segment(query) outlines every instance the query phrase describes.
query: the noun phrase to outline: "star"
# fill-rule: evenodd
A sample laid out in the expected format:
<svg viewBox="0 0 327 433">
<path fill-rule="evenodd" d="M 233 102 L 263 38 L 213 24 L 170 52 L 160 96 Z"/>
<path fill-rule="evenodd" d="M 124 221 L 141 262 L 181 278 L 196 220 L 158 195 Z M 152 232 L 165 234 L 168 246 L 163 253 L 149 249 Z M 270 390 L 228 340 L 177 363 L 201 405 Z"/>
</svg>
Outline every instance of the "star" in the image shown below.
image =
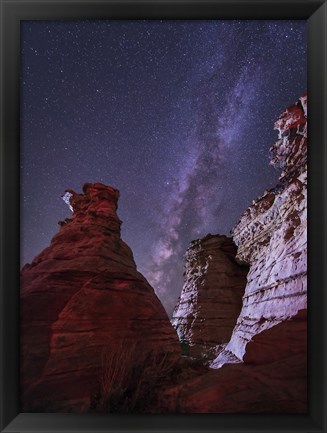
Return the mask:
<svg viewBox="0 0 327 433">
<path fill-rule="evenodd" d="M 101 181 L 120 190 L 118 215 L 122 222 L 122 238 L 131 248 L 139 271 L 149 280 L 170 315 L 183 285 L 184 254 L 191 240 L 213 233 L 229 235 L 230 230 L 253 199 L 275 185 L 279 173 L 269 166 L 269 147 L 278 139 L 272 125 L 282 111 L 306 91 L 307 22 L 302 20 L 218 21 L 173 21 L 167 20 L 105 21 L 23 21 L 21 28 L 22 52 L 21 56 L 22 110 L 21 130 L 22 266 L 47 246 L 58 230 L 57 222 L 69 217 L 69 210 L 60 197 L 68 187 L 80 192 L 84 183 Z"/>
</svg>

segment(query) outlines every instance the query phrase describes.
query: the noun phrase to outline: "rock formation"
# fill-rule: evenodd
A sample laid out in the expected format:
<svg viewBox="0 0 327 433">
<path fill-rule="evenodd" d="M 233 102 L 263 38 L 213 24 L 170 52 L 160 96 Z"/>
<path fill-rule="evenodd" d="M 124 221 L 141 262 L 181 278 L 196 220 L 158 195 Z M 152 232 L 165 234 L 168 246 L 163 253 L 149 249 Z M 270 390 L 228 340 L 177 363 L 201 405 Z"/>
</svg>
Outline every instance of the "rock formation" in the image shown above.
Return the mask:
<svg viewBox="0 0 327 433">
<path fill-rule="evenodd" d="M 260 334 L 265 336 L 264 331 L 292 318 L 307 307 L 307 99 L 305 94 L 297 103 L 286 110 L 275 123 L 275 127 L 279 132 L 279 139 L 271 148 L 271 164 L 282 169 L 278 185 L 253 202 L 252 206 L 248 208 L 232 231 L 233 239 L 238 247 L 236 260 L 250 265 L 241 312 L 231 338 L 224 351 L 212 362 L 212 367 L 218 368 L 232 358 L 237 361 L 246 360 L 247 345 Z M 289 344 L 293 346 L 298 343 L 290 337 Z M 306 339 L 305 329 L 302 329 L 302 340 Z M 277 343 L 276 352 L 280 349 Z M 265 345 L 271 344 L 267 340 Z"/>
<path fill-rule="evenodd" d="M 271 147 L 271 163 L 282 170 L 278 185 L 253 202 L 232 231 L 233 239 L 218 235 L 209 235 L 192 243 L 186 254 L 185 283 L 172 320 L 182 342 L 187 343 L 190 356 L 210 360 L 210 369 L 192 357 L 182 357 L 174 372 L 174 381 L 168 376 L 153 412 L 160 411 L 195 413 L 282 412 L 305 413 L 307 409 L 306 393 L 307 344 L 307 100 L 306 95 L 281 115 L 274 125 L 279 133 L 278 141 Z M 116 214 L 119 191 L 101 184 L 85 184 L 82 195 L 67 189 L 64 199 L 73 211 L 72 217 L 60 223 L 61 228 L 48 247 L 21 271 L 21 297 L 22 401 L 23 411 L 89 411 L 92 398 L 99 388 L 99 374 L 103 369 L 103 356 L 124 345 L 128 348 L 138 345 L 156 352 L 155 364 L 168 354 L 173 361 L 180 357 L 180 348 L 177 336 L 160 302 L 143 276 L 137 272 L 131 251 L 120 238 L 120 222 Z M 128 354 L 129 364 L 134 359 Z"/>
<path fill-rule="evenodd" d="M 126 344 L 127 350 L 131 342 L 136 342 L 148 350 L 153 349 L 167 353 L 173 358 L 179 358 L 180 348 L 177 336 L 161 303 L 146 280 L 136 269 L 131 250 L 120 238 L 120 221 L 116 214 L 119 191 L 99 183 L 83 185 L 83 195 L 67 189 L 64 199 L 74 212 L 71 217 L 60 223 L 60 232 L 54 236 L 49 247 L 40 253 L 31 264 L 26 264 L 21 273 L 21 379 L 23 411 L 42 411 L 53 412 L 88 411 L 92 397 L 99 389 L 99 373 L 103 367 L 103 355 L 114 351 L 117 345 Z"/>
<path fill-rule="evenodd" d="M 278 185 L 253 202 L 252 206 L 245 211 L 236 227 L 232 231 L 233 239 L 237 246 L 236 260 L 241 264 L 250 265 L 239 317 L 233 316 L 235 323 L 231 338 L 226 346 L 218 346 L 218 354 L 209 371 L 189 376 L 165 393 L 172 407 L 178 403 L 179 412 L 189 413 L 307 413 L 307 407 L 307 213 L 307 99 L 305 94 L 295 105 L 290 107 L 280 116 L 274 126 L 279 132 L 279 139 L 271 148 L 271 163 L 282 169 Z M 177 310 L 175 323 L 181 326 L 185 335 L 199 342 L 202 315 L 204 331 L 206 324 L 207 299 L 201 302 L 200 297 L 203 292 L 203 283 L 211 289 L 217 284 L 218 278 L 207 278 L 209 266 L 203 240 L 189 249 L 187 254 L 186 281 Z M 215 314 L 220 317 L 219 297 L 210 302 L 218 307 L 210 309 L 209 319 Z M 216 261 L 216 269 L 224 269 L 217 254 L 209 265 Z M 197 302 L 192 304 L 192 298 Z M 208 335 L 207 329 L 203 334 Z M 216 241 L 222 238 L 217 236 Z"/>
<path fill-rule="evenodd" d="M 172 323 L 176 329 L 180 339 L 186 349 L 186 354 L 196 357 L 205 357 L 212 360 L 216 355 L 219 346 L 229 341 L 242 305 L 242 299 L 246 283 L 247 267 L 238 265 L 235 260 L 236 247 L 231 238 L 218 235 L 207 235 L 205 238 L 193 241 L 185 254 L 185 281 L 179 301 L 174 311 Z"/>
</svg>

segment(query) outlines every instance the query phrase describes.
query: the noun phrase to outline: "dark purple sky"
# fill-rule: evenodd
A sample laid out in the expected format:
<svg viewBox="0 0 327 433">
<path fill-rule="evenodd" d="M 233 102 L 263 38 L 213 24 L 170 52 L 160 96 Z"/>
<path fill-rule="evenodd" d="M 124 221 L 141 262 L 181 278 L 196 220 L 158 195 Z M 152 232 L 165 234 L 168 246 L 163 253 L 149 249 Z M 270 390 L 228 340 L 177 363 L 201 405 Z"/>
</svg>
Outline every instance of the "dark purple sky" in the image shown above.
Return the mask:
<svg viewBox="0 0 327 433">
<path fill-rule="evenodd" d="M 70 210 L 60 197 L 67 187 L 79 192 L 85 182 L 101 182 L 121 190 L 118 213 L 122 221 L 122 237 L 132 249 L 138 269 L 145 275 L 170 314 L 182 289 L 183 256 L 191 240 L 204 236 L 208 233 L 227 234 L 251 201 L 276 184 L 278 173 L 269 166 L 269 148 L 278 138 L 272 124 L 283 110 L 305 92 L 307 87 L 306 62 L 306 21 L 91 21 L 61 22 L 24 21 L 21 28 L 22 55 L 21 104 L 21 263 L 25 264 L 49 244 L 52 237 L 59 229 L 57 222 L 69 216 Z"/>
</svg>

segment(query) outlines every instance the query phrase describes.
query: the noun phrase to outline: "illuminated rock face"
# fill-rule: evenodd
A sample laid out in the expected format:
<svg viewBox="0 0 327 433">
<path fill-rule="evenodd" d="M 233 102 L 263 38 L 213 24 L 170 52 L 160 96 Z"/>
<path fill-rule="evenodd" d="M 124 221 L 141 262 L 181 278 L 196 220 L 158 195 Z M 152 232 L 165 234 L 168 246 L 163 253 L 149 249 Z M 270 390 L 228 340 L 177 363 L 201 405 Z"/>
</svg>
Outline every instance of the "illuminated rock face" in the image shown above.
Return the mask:
<svg viewBox="0 0 327 433">
<path fill-rule="evenodd" d="M 252 206 L 245 211 L 232 233 L 237 249 L 236 261 L 250 266 L 238 319 L 234 315 L 235 325 L 230 339 L 225 347 L 218 346 L 218 352 L 207 373 L 194 375 L 180 384 L 178 389 L 169 391 L 171 396 L 178 394 L 178 404 L 182 412 L 191 413 L 307 413 L 307 200 L 307 114 L 306 95 L 293 106 L 288 108 L 274 124 L 279 133 L 279 140 L 271 147 L 271 163 L 283 169 L 278 185 L 253 202 Z M 177 311 L 180 316 L 178 320 L 193 338 L 192 332 L 198 320 L 196 316 L 187 329 L 187 316 L 195 310 L 205 317 L 206 303 L 202 314 L 200 301 L 192 311 L 192 304 L 184 301 Z M 201 279 L 192 277 L 192 271 L 197 275 L 198 261 L 191 270 L 186 264 L 186 275 L 193 283 L 192 290 L 182 292 L 181 299 L 191 292 L 196 300 L 202 291 L 202 283 L 205 279 L 205 271 Z M 218 318 L 221 312 L 217 304 L 216 313 Z M 211 279 L 209 287 L 214 287 L 215 281 Z"/>
<path fill-rule="evenodd" d="M 195 357 L 213 359 L 222 344 L 227 343 L 230 338 L 242 305 L 242 299 L 246 283 L 247 267 L 238 265 L 235 260 L 236 247 L 231 238 L 218 235 L 209 235 L 204 238 L 192 242 L 185 255 L 185 270 L 184 275 L 185 281 L 179 301 L 174 311 L 172 321 L 187 354 Z"/>
<path fill-rule="evenodd" d="M 238 248 L 236 259 L 250 265 L 241 312 L 231 338 L 224 351 L 218 355 L 211 366 L 217 369 L 232 359 L 237 362 L 243 361 L 249 342 L 257 335 L 297 315 L 299 311 L 307 309 L 307 119 L 307 99 L 305 95 L 293 106 L 288 108 L 275 123 L 275 127 L 279 132 L 279 139 L 271 148 L 271 164 L 282 168 L 282 172 L 277 186 L 253 202 L 252 206 L 247 209 L 232 232 L 233 239 Z M 306 339 L 306 333 L 303 329 L 303 339 Z M 296 344 L 290 337 L 290 344 Z"/>
<path fill-rule="evenodd" d="M 33 261 L 21 270 L 21 366 L 22 403 L 24 411 L 42 411 L 53 412 L 88 411 L 91 399 L 98 390 L 99 382 L 99 373 L 102 367 L 103 355 L 113 350 L 123 342 L 140 342 L 145 349 L 163 350 L 177 359 L 180 353 L 180 347 L 177 336 L 161 303 L 144 277 L 137 272 L 131 250 L 120 238 L 120 222 L 116 213 L 119 191 L 99 183 L 84 185 L 83 194 L 78 194 L 68 189 L 64 199 L 74 209 L 71 217 L 60 223 L 60 232 L 54 236 L 49 247 L 40 253 Z"/>
</svg>

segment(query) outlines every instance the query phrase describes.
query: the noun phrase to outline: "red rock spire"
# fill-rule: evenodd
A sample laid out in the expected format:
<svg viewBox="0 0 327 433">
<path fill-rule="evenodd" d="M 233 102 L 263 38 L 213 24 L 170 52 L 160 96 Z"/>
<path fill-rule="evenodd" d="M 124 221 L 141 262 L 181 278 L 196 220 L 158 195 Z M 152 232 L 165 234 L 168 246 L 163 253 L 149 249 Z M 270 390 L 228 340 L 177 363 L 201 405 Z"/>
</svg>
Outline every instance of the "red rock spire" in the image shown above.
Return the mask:
<svg viewBox="0 0 327 433">
<path fill-rule="evenodd" d="M 82 195 L 67 189 L 69 205 L 74 209 L 71 217 L 60 223 L 61 228 L 53 238 L 49 247 L 42 251 L 30 264 L 25 266 L 21 273 L 21 366 L 22 401 L 24 411 L 89 411 L 90 400 L 99 388 L 99 373 L 102 367 L 102 356 L 105 351 L 112 353 L 124 343 L 128 346 L 135 342 L 146 350 L 169 353 L 172 358 L 178 358 L 180 350 L 177 336 L 162 305 L 146 279 L 137 271 L 131 250 L 120 238 L 120 221 L 116 213 L 119 191 L 99 183 L 91 184 L 84 184 Z"/>
</svg>

